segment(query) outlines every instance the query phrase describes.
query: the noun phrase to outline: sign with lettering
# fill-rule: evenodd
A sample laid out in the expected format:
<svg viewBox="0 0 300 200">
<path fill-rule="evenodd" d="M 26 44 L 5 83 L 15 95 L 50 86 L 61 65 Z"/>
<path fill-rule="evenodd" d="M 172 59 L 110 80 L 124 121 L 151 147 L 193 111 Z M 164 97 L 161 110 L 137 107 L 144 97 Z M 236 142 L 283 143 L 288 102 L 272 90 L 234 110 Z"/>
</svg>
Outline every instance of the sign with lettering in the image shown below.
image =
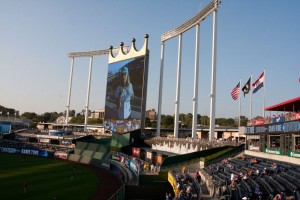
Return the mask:
<svg viewBox="0 0 300 200">
<path fill-rule="evenodd" d="M 284 133 L 299 132 L 300 130 L 300 121 L 292 121 L 290 122 L 283 122 L 274 124 L 270 124 L 259 126 L 249 126 L 245 127 L 245 134 L 265 133 Z"/>
<path fill-rule="evenodd" d="M 298 158 L 300 158 L 300 152 L 291 151 L 289 150 L 287 154 L 288 154 L 289 157 Z"/>
<path fill-rule="evenodd" d="M 283 155 L 283 151 L 282 150 L 278 150 L 269 148 L 264 148 L 264 152 L 266 153 L 279 155 Z"/>
</svg>

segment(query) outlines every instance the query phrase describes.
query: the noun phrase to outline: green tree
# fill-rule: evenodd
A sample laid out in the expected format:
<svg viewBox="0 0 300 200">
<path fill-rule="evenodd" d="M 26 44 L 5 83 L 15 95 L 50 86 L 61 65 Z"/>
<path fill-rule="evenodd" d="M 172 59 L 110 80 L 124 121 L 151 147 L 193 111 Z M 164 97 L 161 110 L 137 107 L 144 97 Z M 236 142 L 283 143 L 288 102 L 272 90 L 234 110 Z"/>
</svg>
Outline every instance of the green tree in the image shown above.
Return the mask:
<svg viewBox="0 0 300 200">
<path fill-rule="evenodd" d="M 150 118 L 146 117 L 145 120 L 145 127 L 151 127 L 152 123 L 151 124 Z"/>
<path fill-rule="evenodd" d="M 241 119 L 240 123 L 241 125 L 242 126 L 247 126 L 248 118 L 244 116 L 241 116 L 240 120 Z"/>
<path fill-rule="evenodd" d="M 103 120 L 99 118 L 92 118 L 88 119 L 88 124 L 103 124 Z"/>
<path fill-rule="evenodd" d="M 210 124 L 210 120 L 208 116 L 204 115 L 205 116 L 201 116 L 200 120 L 201 124 L 200 122 L 201 125 L 209 126 Z"/>
<path fill-rule="evenodd" d="M 37 118 L 37 114 L 33 112 L 24 112 L 21 116 L 24 118 L 31 119 L 32 120 Z"/>
<path fill-rule="evenodd" d="M 174 127 L 174 117 L 170 115 L 162 115 L 161 119 L 162 125 L 164 125 L 165 128 L 169 128 Z"/>
<path fill-rule="evenodd" d="M 75 116 L 76 113 L 75 110 L 71 110 L 69 114 L 70 118 L 71 117 Z"/>
</svg>

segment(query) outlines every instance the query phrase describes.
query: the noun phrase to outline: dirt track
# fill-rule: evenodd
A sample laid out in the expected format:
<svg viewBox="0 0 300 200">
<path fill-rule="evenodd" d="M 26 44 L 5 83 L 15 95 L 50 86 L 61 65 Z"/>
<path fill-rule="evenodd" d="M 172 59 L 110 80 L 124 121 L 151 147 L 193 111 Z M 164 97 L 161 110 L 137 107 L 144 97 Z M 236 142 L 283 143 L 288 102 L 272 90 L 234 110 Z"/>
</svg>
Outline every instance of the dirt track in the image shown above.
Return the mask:
<svg viewBox="0 0 300 200">
<path fill-rule="evenodd" d="M 92 198 L 92 200 L 106 200 L 110 198 L 122 185 L 121 181 L 111 172 L 110 171 L 103 168 L 96 167 L 91 165 L 86 165 L 84 166 L 90 169 L 96 173 L 99 180 L 98 190 L 97 191 Z"/>
</svg>

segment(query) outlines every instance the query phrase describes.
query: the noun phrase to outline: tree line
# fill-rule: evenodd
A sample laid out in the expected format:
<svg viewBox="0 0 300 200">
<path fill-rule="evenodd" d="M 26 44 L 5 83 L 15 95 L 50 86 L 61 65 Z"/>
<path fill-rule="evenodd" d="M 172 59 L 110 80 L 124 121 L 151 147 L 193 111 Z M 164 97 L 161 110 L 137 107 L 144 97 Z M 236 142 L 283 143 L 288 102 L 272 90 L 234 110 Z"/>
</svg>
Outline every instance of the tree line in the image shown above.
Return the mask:
<svg viewBox="0 0 300 200">
<path fill-rule="evenodd" d="M 193 119 L 193 115 L 190 113 L 186 114 L 182 113 L 180 114 L 179 115 L 179 127 L 182 128 L 192 128 Z M 238 127 L 238 117 L 234 118 L 215 118 L 215 124 L 220 126 L 237 127 Z M 172 115 L 161 115 L 161 128 L 173 128 L 174 126 L 174 116 Z M 208 126 L 210 125 L 210 118 L 206 115 L 202 115 L 198 114 L 197 117 L 197 125 Z M 148 117 L 145 120 L 145 127 L 157 128 L 157 121 L 155 120 L 151 121 Z M 247 124 L 248 118 L 244 116 L 240 116 L 240 122 L 241 126 L 246 126 Z"/>
<path fill-rule="evenodd" d="M 62 112 L 46 112 L 42 114 L 38 114 L 33 112 L 25 112 L 21 114 L 16 110 L 12 108 L 6 108 L 0 105 L 0 109 L 1 117 L 6 117 L 8 112 L 10 117 L 14 116 L 17 118 L 26 118 L 32 120 L 32 126 L 35 127 L 37 123 L 43 122 L 46 123 L 51 123 L 55 122 L 58 117 L 62 116 L 66 116 L 66 111 Z M 69 123 L 79 124 L 83 124 L 85 119 L 85 109 L 78 113 L 74 110 L 70 110 L 69 115 L 70 119 Z M 184 128 L 191 128 L 192 126 L 193 115 L 190 113 L 185 114 L 181 113 L 179 116 L 179 127 Z M 234 118 L 215 118 L 215 124 L 221 126 L 238 127 L 238 117 Z M 161 128 L 174 128 L 174 115 L 161 115 Z M 210 126 L 210 119 L 207 115 L 203 115 L 197 114 L 197 125 Z M 157 126 L 157 121 L 155 120 L 151 121 L 148 117 L 145 120 L 145 127 L 149 127 L 156 128 Z M 88 118 L 88 124 L 102 124 L 104 119 L 97 118 Z M 247 124 L 248 118 L 244 116 L 240 116 L 241 121 L 240 122 L 241 126 L 246 126 Z M 89 115 L 92 113 L 89 109 Z"/>
<path fill-rule="evenodd" d="M 30 119 L 32 122 L 30 126 L 35 128 L 37 124 L 42 122 L 45 123 L 55 123 L 57 118 L 61 116 L 66 116 L 66 111 L 62 112 L 47 112 L 40 114 L 38 114 L 34 112 L 25 112 L 21 114 L 16 110 L 12 108 L 7 108 L 3 106 L 0 105 L 0 113 L 1 118 L 10 117 L 23 118 Z M 85 119 L 85 109 L 78 113 L 77 114 L 75 110 L 70 110 L 69 115 L 70 119 L 69 123 L 79 124 L 83 124 Z M 103 119 L 99 119 L 89 118 L 88 120 L 88 124 L 101 124 L 103 123 Z M 91 111 L 89 111 L 90 115 Z"/>
</svg>

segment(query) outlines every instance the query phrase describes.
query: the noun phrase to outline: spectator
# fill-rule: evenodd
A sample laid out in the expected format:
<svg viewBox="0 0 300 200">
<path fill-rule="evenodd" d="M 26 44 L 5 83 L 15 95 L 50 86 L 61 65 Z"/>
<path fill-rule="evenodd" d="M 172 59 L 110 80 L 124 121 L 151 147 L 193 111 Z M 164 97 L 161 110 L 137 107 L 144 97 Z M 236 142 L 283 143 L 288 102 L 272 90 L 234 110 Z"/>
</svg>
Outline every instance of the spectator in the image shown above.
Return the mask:
<svg viewBox="0 0 300 200">
<path fill-rule="evenodd" d="M 171 193 L 167 194 L 169 193 L 166 193 L 166 200 L 173 200 L 172 195 Z"/>
<path fill-rule="evenodd" d="M 28 184 L 27 181 L 24 181 L 23 185 L 24 195 L 27 191 Z"/>
<path fill-rule="evenodd" d="M 260 199 L 261 199 L 263 193 L 262 192 L 259 186 L 258 187 L 257 186 L 255 190 L 255 194 L 259 200 Z"/>
<path fill-rule="evenodd" d="M 195 177 L 199 184 L 201 183 L 201 177 L 199 171 L 197 171 Z"/>
<path fill-rule="evenodd" d="M 275 200 L 284 200 L 283 194 L 279 193 L 272 199 Z"/>
</svg>

